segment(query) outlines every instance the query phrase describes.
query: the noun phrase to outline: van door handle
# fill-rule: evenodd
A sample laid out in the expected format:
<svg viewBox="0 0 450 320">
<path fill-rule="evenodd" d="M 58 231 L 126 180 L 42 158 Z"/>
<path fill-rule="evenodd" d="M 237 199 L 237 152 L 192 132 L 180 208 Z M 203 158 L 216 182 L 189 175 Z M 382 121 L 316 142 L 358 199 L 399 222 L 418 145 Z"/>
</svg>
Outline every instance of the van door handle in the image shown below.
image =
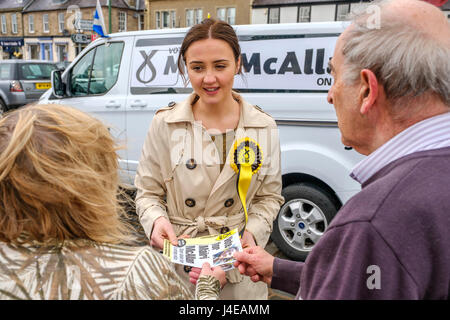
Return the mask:
<svg viewBox="0 0 450 320">
<path fill-rule="evenodd" d="M 141 100 L 137 100 L 133 101 L 130 105 L 130 107 L 135 108 L 142 108 L 147 107 L 147 103 Z"/>
<path fill-rule="evenodd" d="M 121 107 L 121 105 L 115 101 L 110 101 L 105 105 L 107 109 L 108 108 L 112 108 L 116 109 Z"/>
</svg>

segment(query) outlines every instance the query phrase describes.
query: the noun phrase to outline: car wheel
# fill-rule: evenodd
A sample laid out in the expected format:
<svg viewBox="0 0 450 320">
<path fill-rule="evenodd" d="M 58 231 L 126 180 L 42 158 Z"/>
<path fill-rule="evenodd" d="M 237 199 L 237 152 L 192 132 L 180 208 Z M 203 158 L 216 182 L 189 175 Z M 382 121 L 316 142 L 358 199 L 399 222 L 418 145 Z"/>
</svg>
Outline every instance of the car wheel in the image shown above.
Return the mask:
<svg viewBox="0 0 450 320">
<path fill-rule="evenodd" d="M 304 261 L 309 253 L 314 247 L 328 227 L 331 221 L 337 213 L 337 209 L 332 197 L 328 192 L 315 185 L 307 183 L 300 183 L 287 186 L 282 190 L 282 194 L 285 198 L 285 202 L 281 208 L 275 221 L 271 238 L 276 245 L 288 258 L 298 261 Z"/>
</svg>

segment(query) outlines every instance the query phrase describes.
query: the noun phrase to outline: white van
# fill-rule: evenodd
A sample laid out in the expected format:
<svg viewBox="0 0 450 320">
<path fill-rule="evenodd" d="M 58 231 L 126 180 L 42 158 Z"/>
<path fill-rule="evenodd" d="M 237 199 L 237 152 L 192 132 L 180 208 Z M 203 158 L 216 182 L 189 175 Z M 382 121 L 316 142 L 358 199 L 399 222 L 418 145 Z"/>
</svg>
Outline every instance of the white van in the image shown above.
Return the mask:
<svg viewBox="0 0 450 320">
<path fill-rule="evenodd" d="M 328 68 L 328 62 L 332 55 L 337 38 L 346 26 L 344 22 L 308 23 L 269 25 L 240 25 L 235 27 L 241 45 L 244 77 L 236 76 L 234 88 L 250 103 L 257 105 L 272 116 L 278 123 L 282 154 L 283 194 L 286 200 L 275 222 L 272 239 L 283 252 L 292 259 L 303 260 L 319 239 L 340 207 L 353 195 L 360 190 L 360 185 L 349 177 L 352 168 L 363 157 L 342 145 L 335 112 L 333 106 L 327 103 L 326 97 L 332 81 Z M 129 174 L 127 180 L 132 184 L 148 127 L 156 110 L 175 101 L 182 101 L 193 90 L 184 86 L 176 65 L 179 49 L 187 29 L 164 29 L 112 34 L 108 39 L 98 39 L 84 49 L 64 72 L 54 72 L 52 80 L 53 88 L 42 96 L 40 103 L 59 103 L 72 106 L 92 114 L 111 126 L 111 133 L 127 146 L 120 152 L 122 169 Z"/>
</svg>

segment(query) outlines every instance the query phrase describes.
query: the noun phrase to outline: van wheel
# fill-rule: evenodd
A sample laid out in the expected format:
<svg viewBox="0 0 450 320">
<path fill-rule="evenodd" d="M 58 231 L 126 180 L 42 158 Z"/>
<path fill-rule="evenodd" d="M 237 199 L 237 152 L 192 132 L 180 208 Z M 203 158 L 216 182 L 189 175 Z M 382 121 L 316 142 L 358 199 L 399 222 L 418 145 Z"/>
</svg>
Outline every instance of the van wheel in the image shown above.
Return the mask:
<svg viewBox="0 0 450 320">
<path fill-rule="evenodd" d="M 285 202 L 281 208 L 275 221 L 273 231 L 271 237 L 276 246 L 289 258 L 297 261 L 304 261 L 309 253 L 314 247 L 325 231 L 336 214 L 337 209 L 332 197 L 326 191 L 315 185 L 307 183 L 291 184 L 282 190 L 282 194 L 285 198 Z"/>
</svg>

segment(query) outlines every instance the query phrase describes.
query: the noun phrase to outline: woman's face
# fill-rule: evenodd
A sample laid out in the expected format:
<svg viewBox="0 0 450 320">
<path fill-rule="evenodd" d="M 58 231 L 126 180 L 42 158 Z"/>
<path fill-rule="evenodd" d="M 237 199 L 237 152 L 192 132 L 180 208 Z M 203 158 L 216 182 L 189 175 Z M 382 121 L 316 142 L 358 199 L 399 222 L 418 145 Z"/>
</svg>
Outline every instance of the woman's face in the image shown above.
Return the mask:
<svg viewBox="0 0 450 320">
<path fill-rule="evenodd" d="M 231 97 L 231 92 L 233 85 L 235 75 L 239 69 L 239 61 L 236 62 L 232 49 L 228 43 L 222 40 L 209 38 L 197 41 L 190 45 L 185 54 L 187 70 L 190 82 L 194 90 L 199 96 L 201 101 L 206 104 L 215 105 L 225 101 Z"/>
</svg>

